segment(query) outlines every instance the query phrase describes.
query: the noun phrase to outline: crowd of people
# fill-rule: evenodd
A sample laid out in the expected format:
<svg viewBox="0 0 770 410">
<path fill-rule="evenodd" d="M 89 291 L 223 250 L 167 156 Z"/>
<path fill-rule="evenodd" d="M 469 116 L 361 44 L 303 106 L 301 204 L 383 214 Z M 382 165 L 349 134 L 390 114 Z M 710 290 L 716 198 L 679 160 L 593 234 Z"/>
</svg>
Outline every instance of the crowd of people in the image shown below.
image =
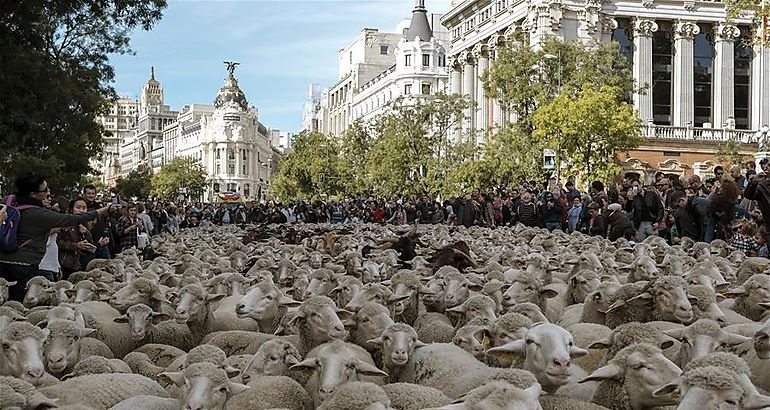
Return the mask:
<svg viewBox="0 0 770 410">
<path fill-rule="evenodd" d="M 85 186 L 81 196 L 68 200 L 54 200 L 44 177 L 29 175 L 18 179 L 15 200 L 18 205 L 27 205 L 18 234 L 19 250 L 11 253 L 0 253 L 0 276 L 9 279 L 42 275 L 52 280 L 62 278 L 85 267 L 92 258 L 110 258 L 128 248 L 144 248 L 152 235 L 186 228 L 228 224 L 271 223 L 314 223 L 445 224 L 489 227 L 522 225 L 570 232 L 577 231 L 614 240 L 622 237 L 632 241 L 640 241 L 651 235 L 663 237 L 670 243 L 677 243 L 686 237 L 696 241 L 710 242 L 718 238 L 749 255 L 768 257 L 768 230 L 770 219 L 763 216 L 762 208 L 770 205 L 763 195 L 770 194 L 762 183 L 770 169 L 768 159 L 760 162 L 763 172 L 757 175 L 752 163 L 731 167 L 727 175 L 721 165 L 715 168 L 713 177 L 703 180 L 697 175 L 682 177 L 659 172 L 649 181 L 630 173 L 612 188 L 594 180 L 587 192 L 580 192 L 571 178 L 562 186 L 554 179 L 542 183 L 524 182 L 513 188 L 484 192 L 476 190 L 468 195 L 440 200 L 433 194 L 386 199 L 363 197 L 331 201 L 299 201 L 294 203 L 258 202 L 179 205 L 163 201 L 128 203 L 112 198 L 107 206 L 100 203 L 95 186 Z"/>
</svg>

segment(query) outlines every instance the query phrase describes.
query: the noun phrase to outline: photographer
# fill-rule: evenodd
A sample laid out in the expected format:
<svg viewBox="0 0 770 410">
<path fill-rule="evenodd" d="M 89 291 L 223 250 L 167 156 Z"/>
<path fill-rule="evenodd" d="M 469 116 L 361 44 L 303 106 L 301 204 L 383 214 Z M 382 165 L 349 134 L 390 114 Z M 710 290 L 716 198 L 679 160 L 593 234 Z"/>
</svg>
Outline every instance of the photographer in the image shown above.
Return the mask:
<svg viewBox="0 0 770 410">
<path fill-rule="evenodd" d="M 143 223 L 137 216 L 137 206 L 134 204 L 129 204 L 125 210 L 124 215 L 119 220 L 117 224 L 117 231 L 120 241 L 120 250 L 122 251 L 134 247 L 138 247 L 138 243 L 137 236 L 139 232 L 144 232 L 145 228 Z"/>
<path fill-rule="evenodd" d="M 758 207 L 761 212 L 765 230 L 765 232 L 770 232 L 770 186 L 768 186 L 768 181 L 767 176 L 770 171 L 770 159 L 766 158 L 759 161 L 762 172 L 758 173 L 748 184 L 748 185 L 744 191 L 744 197 L 748 199 L 756 201 Z"/>
</svg>

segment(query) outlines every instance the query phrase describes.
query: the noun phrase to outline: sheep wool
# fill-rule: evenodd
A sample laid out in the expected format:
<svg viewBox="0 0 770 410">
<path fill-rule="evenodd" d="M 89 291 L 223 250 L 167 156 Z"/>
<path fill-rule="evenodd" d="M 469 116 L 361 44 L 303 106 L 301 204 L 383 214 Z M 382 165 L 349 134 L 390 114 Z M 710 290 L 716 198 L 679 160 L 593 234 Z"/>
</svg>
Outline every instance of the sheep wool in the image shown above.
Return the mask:
<svg viewBox="0 0 770 410">
<path fill-rule="evenodd" d="M 378 403 L 388 407 L 390 406 L 390 399 L 386 392 L 379 386 L 372 383 L 364 382 L 349 382 L 340 386 L 334 394 L 320 405 L 319 410 L 358 410 L 365 409 L 367 406 Z"/>
<path fill-rule="evenodd" d="M 38 390 L 47 397 L 60 399 L 60 405 L 70 405 L 79 404 L 93 407 L 99 409 L 107 409 L 128 398 L 139 395 L 151 395 L 161 397 L 168 397 L 166 391 L 156 382 L 143 376 L 132 374 L 97 374 L 81 376 L 69 379 L 59 384 L 45 387 Z"/>
<path fill-rule="evenodd" d="M 226 410 L 265 410 L 277 408 L 284 408 L 292 410 L 304 410 L 312 407 L 310 397 L 306 390 L 296 381 L 286 376 L 261 376 L 256 378 L 247 385 L 251 388 L 244 392 L 234 396 L 228 400 L 225 406 Z"/>
<path fill-rule="evenodd" d="M 682 382 L 688 386 L 695 386 L 711 390 L 736 390 L 743 391 L 743 387 L 739 380 L 738 374 L 726 368 L 715 366 L 705 366 L 692 369 L 682 375 Z"/>
<path fill-rule="evenodd" d="M 420 410 L 426 408 L 432 408 L 444 406 L 452 402 L 443 392 L 435 388 L 408 383 L 393 383 L 382 386 L 382 388 L 390 399 L 392 406 L 397 410 Z"/>
</svg>

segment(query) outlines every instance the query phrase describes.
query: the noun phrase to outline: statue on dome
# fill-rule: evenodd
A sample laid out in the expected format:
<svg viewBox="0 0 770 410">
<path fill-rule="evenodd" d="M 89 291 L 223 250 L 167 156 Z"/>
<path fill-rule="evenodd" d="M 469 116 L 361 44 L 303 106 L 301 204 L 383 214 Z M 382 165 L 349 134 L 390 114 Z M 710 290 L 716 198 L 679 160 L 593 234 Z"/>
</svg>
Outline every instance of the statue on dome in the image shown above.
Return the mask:
<svg viewBox="0 0 770 410">
<path fill-rule="evenodd" d="M 234 71 L 235 73 L 236 66 L 240 64 L 239 62 L 224 61 L 223 63 L 227 66 L 227 71 L 229 72 L 229 76 L 232 77 L 234 76 Z"/>
</svg>

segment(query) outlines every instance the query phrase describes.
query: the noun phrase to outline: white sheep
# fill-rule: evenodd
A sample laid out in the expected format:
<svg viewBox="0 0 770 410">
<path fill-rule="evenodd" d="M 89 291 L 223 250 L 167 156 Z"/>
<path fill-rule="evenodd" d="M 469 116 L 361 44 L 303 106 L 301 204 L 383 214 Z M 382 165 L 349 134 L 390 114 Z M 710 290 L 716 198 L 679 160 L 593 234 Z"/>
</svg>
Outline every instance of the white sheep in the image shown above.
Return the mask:
<svg viewBox="0 0 770 410">
<path fill-rule="evenodd" d="M 312 402 L 307 392 L 297 381 L 285 376 L 262 376 L 252 380 L 248 385 L 250 389 L 231 398 L 226 405 L 226 410 L 266 410 L 279 408 L 293 410 L 304 410 L 312 408 Z"/>
<path fill-rule="evenodd" d="M 156 382 L 143 376 L 127 373 L 110 373 L 106 374 L 93 374 L 76 377 L 51 386 L 40 388 L 39 392 L 45 396 L 54 399 L 58 399 L 58 405 L 72 405 L 79 404 L 88 406 L 98 409 L 107 409 L 128 398 L 140 395 L 149 395 L 161 397 L 167 397 L 166 391 Z"/>
<path fill-rule="evenodd" d="M 385 391 L 379 386 L 373 383 L 361 382 L 349 382 L 342 385 L 328 400 L 318 407 L 319 410 L 382 410 L 391 409 L 391 404 L 390 399 Z"/>
<path fill-rule="evenodd" d="M 159 313 L 154 311 L 148 306 L 144 304 L 137 304 L 127 309 L 125 314 L 113 320 L 117 323 L 127 323 L 131 330 L 132 339 L 140 346 L 145 344 L 152 343 L 168 345 L 176 347 L 186 351 L 194 347 L 191 333 L 189 327 L 183 324 L 179 324 L 168 320 L 172 317 L 165 313 Z"/>
<path fill-rule="evenodd" d="M 298 331 L 297 335 L 298 339 L 297 347 L 301 355 L 306 355 L 314 348 L 326 342 L 337 339 L 342 339 L 347 336 L 347 332 L 338 314 L 343 314 L 347 317 L 351 314 L 343 310 L 339 310 L 331 299 L 325 296 L 314 296 L 303 301 L 289 325 L 297 327 Z"/>
<path fill-rule="evenodd" d="M 234 310 L 238 318 L 243 319 L 248 318 L 256 321 L 259 331 L 266 333 L 273 333 L 277 331 L 279 326 L 286 314 L 289 307 L 298 307 L 300 303 L 286 296 L 275 284 L 262 282 L 258 284 L 249 290 L 245 295 L 241 297 L 236 305 Z"/>
<path fill-rule="evenodd" d="M 49 333 L 48 329 L 41 329 L 27 322 L 14 322 L 0 333 L 0 342 L 3 346 L 0 350 L 0 375 L 11 376 L 19 378 L 34 385 L 40 385 L 46 382 L 48 376 L 42 361 L 44 344 Z"/>
</svg>

